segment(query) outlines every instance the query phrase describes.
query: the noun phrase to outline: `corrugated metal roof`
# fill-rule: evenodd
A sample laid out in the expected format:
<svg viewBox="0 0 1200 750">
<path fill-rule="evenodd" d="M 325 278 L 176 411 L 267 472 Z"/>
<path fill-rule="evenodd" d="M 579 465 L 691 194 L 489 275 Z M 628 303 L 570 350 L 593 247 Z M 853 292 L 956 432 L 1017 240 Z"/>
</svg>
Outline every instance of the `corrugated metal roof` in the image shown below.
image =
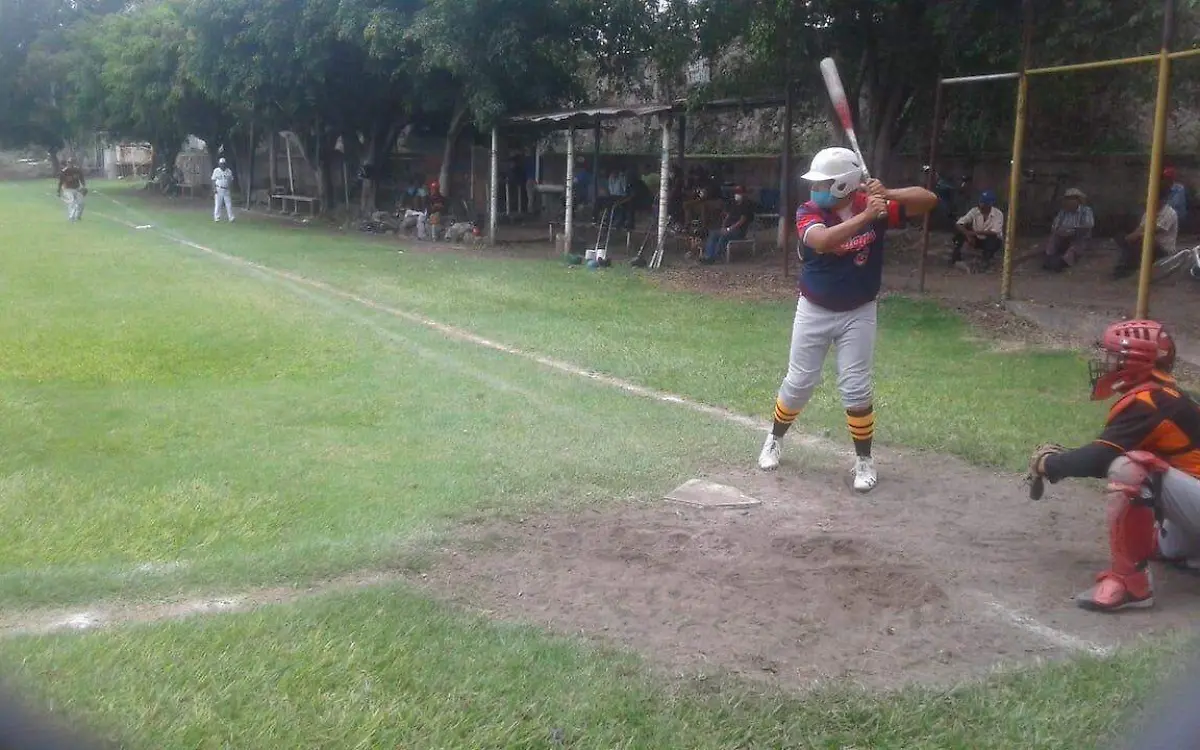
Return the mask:
<svg viewBox="0 0 1200 750">
<path fill-rule="evenodd" d="M 504 119 L 506 124 L 518 126 L 555 126 L 562 128 L 585 125 L 594 125 L 598 120 L 642 117 L 667 113 L 681 113 L 689 110 L 688 101 L 681 99 L 668 104 L 653 104 L 618 106 L 597 106 L 564 111 L 515 115 Z M 714 111 L 734 109 L 752 109 L 783 106 L 783 99 L 778 97 L 755 97 L 751 98 L 735 98 L 698 102 L 693 107 L 695 111 Z"/>
<path fill-rule="evenodd" d="M 576 121 L 592 122 L 597 119 L 614 118 L 643 117 L 672 111 L 674 105 L 664 104 L 654 104 L 651 105 L 595 107 L 556 112 L 518 115 L 507 118 L 507 122 L 514 124 L 552 124 L 569 125 Z"/>
</svg>

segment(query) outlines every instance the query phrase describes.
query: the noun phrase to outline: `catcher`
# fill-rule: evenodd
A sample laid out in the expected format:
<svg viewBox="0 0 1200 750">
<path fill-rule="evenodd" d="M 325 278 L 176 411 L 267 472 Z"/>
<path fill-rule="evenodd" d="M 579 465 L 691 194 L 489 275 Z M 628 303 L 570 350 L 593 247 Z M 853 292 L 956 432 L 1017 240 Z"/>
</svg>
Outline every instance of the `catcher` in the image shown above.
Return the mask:
<svg viewBox="0 0 1200 750">
<path fill-rule="evenodd" d="M 1111 568 L 1098 575 L 1095 586 L 1076 597 L 1079 606 L 1090 611 L 1111 612 L 1127 608 L 1145 608 L 1153 605 L 1152 583 L 1147 564 L 1152 559 L 1189 569 L 1189 559 L 1200 558 L 1200 407 L 1178 387 L 1171 374 L 1176 354 L 1175 343 L 1160 323 L 1148 320 L 1130 320 L 1108 326 L 1090 367 L 1093 401 L 1117 396 L 1098 439 L 1071 451 L 1055 444 L 1040 445 L 1031 458 L 1028 478 L 1032 483 L 1031 497 L 1038 498 L 1043 479 L 1052 483 L 1071 477 L 1106 477 Z"/>
</svg>

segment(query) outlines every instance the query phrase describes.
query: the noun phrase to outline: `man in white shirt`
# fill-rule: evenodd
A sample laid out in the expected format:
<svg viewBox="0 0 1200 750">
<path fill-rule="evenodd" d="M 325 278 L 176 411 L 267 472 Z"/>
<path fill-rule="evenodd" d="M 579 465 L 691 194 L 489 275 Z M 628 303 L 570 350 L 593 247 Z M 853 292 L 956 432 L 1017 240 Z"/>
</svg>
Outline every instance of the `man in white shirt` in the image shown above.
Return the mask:
<svg viewBox="0 0 1200 750">
<path fill-rule="evenodd" d="M 978 205 L 974 207 L 957 221 L 955 227 L 954 249 L 950 261 L 951 265 L 962 261 L 962 248 L 964 244 L 981 251 L 985 265 L 989 264 L 993 258 L 1003 247 L 1004 213 L 995 207 L 996 197 L 992 190 L 983 190 L 980 195 Z"/>
<path fill-rule="evenodd" d="M 1169 195 L 1172 184 L 1172 176 L 1164 175 L 1160 184 L 1159 205 L 1153 233 L 1154 257 L 1159 258 L 1173 254 L 1176 250 L 1179 222 L 1178 215 L 1169 203 Z M 1137 228 L 1129 234 L 1115 239 L 1119 252 L 1119 260 L 1113 272 L 1114 278 L 1119 279 L 1131 275 L 1140 268 L 1142 240 L 1148 215 L 1148 210 L 1142 217 Z"/>
<path fill-rule="evenodd" d="M 215 222 L 220 221 L 220 209 L 223 204 L 229 223 L 234 221 L 231 195 L 230 191 L 233 179 L 233 171 L 227 167 L 227 159 L 223 157 L 218 160 L 218 165 L 214 170 L 211 177 L 214 190 L 214 203 L 213 218 Z"/>
</svg>

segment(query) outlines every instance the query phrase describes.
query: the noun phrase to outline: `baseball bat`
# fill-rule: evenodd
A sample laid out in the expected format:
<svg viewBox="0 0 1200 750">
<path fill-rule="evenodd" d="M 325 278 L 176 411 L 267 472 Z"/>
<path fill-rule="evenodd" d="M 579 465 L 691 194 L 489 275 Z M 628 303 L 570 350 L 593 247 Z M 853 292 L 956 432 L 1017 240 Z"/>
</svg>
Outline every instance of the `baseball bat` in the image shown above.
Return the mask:
<svg viewBox="0 0 1200 750">
<path fill-rule="evenodd" d="M 856 137 L 856 133 L 850 112 L 847 99 L 836 64 L 832 57 L 826 57 L 820 61 L 820 69 L 826 88 L 838 117 L 855 153 L 863 167 L 864 178 L 870 179 L 870 175 Z"/>
<path fill-rule="evenodd" d="M 858 159 L 863 171 L 863 178 L 867 180 L 871 179 L 867 164 L 863 156 L 857 140 L 853 121 L 851 116 L 847 98 L 835 62 L 832 57 L 826 57 L 820 61 L 820 70 L 832 103 L 842 126 Z M 887 212 L 880 212 L 879 219 L 887 218 Z"/>
</svg>

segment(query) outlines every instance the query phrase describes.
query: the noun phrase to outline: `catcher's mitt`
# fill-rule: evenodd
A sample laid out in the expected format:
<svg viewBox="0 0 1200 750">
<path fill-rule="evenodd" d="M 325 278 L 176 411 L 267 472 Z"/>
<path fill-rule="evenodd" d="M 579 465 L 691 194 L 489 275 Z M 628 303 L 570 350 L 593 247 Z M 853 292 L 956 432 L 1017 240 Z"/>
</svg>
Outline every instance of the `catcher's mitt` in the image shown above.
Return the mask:
<svg viewBox="0 0 1200 750">
<path fill-rule="evenodd" d="M 1045 480 L 1041 470 L 1043 462 L 1047 456 L 1065 451 L 1064 446 L 1056 443 L 1044 443 L 1037 446 L 1031 456 L 1026 481 L 1030 484 L 1029 495 L 1032 500 L 1040 499 L 1044 491 Z"/>
</svg>

